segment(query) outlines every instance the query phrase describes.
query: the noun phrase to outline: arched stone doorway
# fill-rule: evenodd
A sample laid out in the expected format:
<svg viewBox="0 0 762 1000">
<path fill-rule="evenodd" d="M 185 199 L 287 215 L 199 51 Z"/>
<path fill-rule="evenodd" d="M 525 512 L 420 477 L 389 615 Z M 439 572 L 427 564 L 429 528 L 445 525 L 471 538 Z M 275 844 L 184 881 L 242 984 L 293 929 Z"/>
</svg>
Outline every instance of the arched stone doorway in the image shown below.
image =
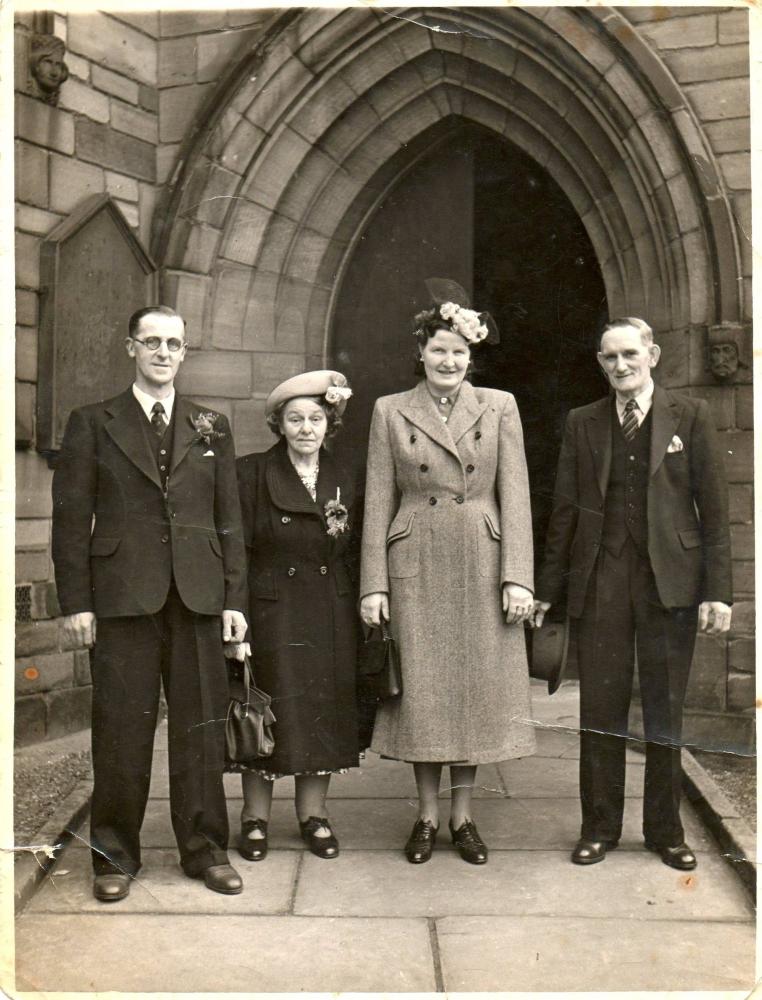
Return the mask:
<svg viewBox="0 0 762 1000">
<path fill-rule="evenodd" d="M 269 384 L 298 367 L 330 363 L 335 296 L 357 239 L 423 134 L 453 117 L 509 139 L 546 172 L 564 192 L 586 230 L 600 268 L 610 312 L 647 315 L 664 346 L 663 376 L 673 384 L 688 384 L 702 362 L 707 327 L 741 320 L 741 273 L 728 205 L 710 152 L 691 111 L 668 72 L 613 8 L 466 8 L 437 15 L 412 8 L 390 14 L 364 9 L 299 11 L 276 17 L 263 43 L 229 77 L 206 127 L 191 141 L 153 249 L 163 267 L 164 297 L 193 316 L 203 350 L 213 352 L 219 385 L 250 365 L 255 400 L 265 395 Z"/>
</svg>

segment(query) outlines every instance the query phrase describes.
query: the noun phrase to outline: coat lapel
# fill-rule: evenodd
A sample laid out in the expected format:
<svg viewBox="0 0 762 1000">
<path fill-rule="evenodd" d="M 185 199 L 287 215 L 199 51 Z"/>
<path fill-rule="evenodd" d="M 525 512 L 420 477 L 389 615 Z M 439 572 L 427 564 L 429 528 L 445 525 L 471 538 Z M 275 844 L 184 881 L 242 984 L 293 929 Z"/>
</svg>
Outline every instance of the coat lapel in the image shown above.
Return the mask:
<svg viewBox="0 0 762 1000">
<path fill-rule="evenodd" d="M 452 413 L 446 426 L 453 440 L 456 444 L 463 436 L 476 422 L 488 407 L 487 403 L 480 402 L 472 385 L 465 380 L 461 385 Z"/>
<path fill-rule="evenodd" d="M 460 461 L 460 457 L 451 433 L 447 425 L 442 420 L 437 410 L 436 405 L 427 388 L 425 380 L 421 380 L 408 396 L 405 402 L 399 406 L 399 411 L 412 423 L 452 454 Z"/>
<path fill-rule="evenodd" d="M 170 469 L 170 476 L 187 454 L 192 445 L 199 440 L 197 432 L 192 422 L 192 418 L 195 412 L 200 412 L 200 408 L 191 403 L 182 397 L 175 395 L 174 428 Z"/>
<path fill-rule="evenodd" d="M 162 488 L 158 469 L 145 432 L 145 417 L 131 387 L 111 404 L 105 412 L 111 417 L 105 424 L 105 429 L 115 443 L 130 460 L 160 489 Z"/>
<path fill-rule="evenodd" d="M 655 386 L 652 407 L 652 425 L 649 470 L 650 476 L 653 476 L 659 467 L 666 453 L 667 448 L 679 423 L 682 413 L 682 408 L 661 386 Z"/>
<path fill-rule="evenodd" d="M 286 442 L 282 440 L 269 451 L 266 463 L 265 478 L 272 502 L 278 508 L 292 512 L 321 516 L 319 505 L 313 501 L 288 457 Z M 323 477 L 323 465 L 325 452 L 321 452 L 319 479 Z"/>
<path fill-rule="evenodd" d="M 587 433 L 594 464 L 601 497 L 605 497 L 610 473 L 612 450 L 612 432 L 611 415 L 612 401 L 610 396 L 599 401 L 589 415 L 586 423 Z"/>
</svg>

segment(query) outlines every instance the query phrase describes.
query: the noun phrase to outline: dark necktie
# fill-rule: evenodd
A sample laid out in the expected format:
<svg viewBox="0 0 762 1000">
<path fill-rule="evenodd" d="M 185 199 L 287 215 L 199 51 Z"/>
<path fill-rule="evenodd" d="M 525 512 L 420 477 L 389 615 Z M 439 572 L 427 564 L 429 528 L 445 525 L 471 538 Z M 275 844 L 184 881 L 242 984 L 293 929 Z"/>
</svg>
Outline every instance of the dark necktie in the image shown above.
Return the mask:
<svg viewBox="0 0 762 1000">
<path fill-rule="evenodd" d="M 157 401 L 154 404 L 152 408 L 150 422 L 157 436 L 162 437 L 166 430 L 167 425 L 164 418 L 165 411 L 162 403 Z"/>
<path fill-rule="evenodd" d="M 626 402 L 622 425 L 622 429 L 625 437 L 628 442 L 632 440 L 636 433 L 639 427 L 638 418 L 636 412 L 639 408 L 636 400 L 631 398 Z"/>
</svg>

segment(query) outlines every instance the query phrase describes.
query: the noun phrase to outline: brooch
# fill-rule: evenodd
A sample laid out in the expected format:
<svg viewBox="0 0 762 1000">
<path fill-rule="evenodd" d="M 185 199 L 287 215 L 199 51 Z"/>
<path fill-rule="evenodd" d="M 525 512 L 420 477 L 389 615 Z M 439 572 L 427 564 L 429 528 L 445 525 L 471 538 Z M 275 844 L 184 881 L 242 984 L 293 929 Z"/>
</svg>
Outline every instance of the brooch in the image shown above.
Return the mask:
<svg viewBox="0 0 762 1000">
<path fill-rule="evenodd" d="M 346 530 L 348 521 L 348 509 L 340 502 L 340 488 L 337 487 L 336 498 L 327 501 L 324 507 L 327 524 L 327 534 L 334 538 Z"/>
</svg>

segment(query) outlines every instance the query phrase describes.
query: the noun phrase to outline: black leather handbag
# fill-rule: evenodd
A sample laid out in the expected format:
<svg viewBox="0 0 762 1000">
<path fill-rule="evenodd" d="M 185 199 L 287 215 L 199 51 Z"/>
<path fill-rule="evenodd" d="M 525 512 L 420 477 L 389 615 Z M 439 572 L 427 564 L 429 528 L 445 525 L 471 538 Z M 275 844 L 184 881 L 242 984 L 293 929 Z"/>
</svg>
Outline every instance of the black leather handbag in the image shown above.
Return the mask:
<svg viewBox="0 0 762 1000">
<path fill-rule="evenodd" d="M 359 664 L 359 672 L 362 689 L 378 701 L 399 697 L 403 690 L 401 670 L 398 650 L 396 644 L 389 631 L 387 623 L 382 621 L 381 628 L 372 628 L 366 637 L 360 651 Z"/>
<path fill-rule="evenodd" d="M 229 680 L 230 699 L 225 726 L 226 760 L 228 764 L 243 764 L 257 758 L 269 757 L 273 752 L 275 744 L 271 729 L 276 720 L 271 710 L 271 697 L 254 685 L 249 658 L 247 657 Z"/>
</svg>

